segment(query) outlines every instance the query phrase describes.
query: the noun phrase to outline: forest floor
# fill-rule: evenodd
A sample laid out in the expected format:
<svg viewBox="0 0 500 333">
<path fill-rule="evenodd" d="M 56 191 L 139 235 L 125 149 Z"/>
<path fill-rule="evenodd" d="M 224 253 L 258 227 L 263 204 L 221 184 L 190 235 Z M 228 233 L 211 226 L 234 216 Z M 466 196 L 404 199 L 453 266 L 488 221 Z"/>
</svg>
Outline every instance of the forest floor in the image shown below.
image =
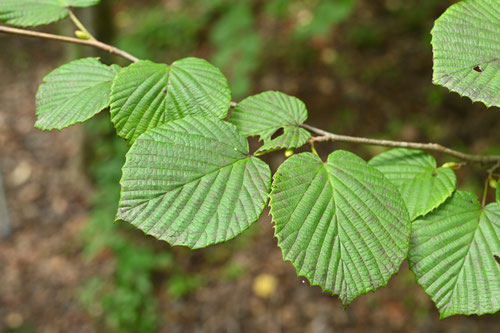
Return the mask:
<svg viewBox="0 0 500 333">
<path fill-rule="evenodd" d="M 109 275 L 114 260 L 109 256 L 100 256 L 89 262 L 82 253 L 81 232 L 89 219 L 90 199 L 93 191 L 82 156 L 84 132 L 81 124 L 58 132 L 43 132 L 34 128 L 34 96 L 43 76 L 59 63 L 63 53 L 62 49 L 42 42 L 0 36 L 0 45 L 8 45 L 0 55 L 0 170 L 4 181 L 12 230 L 11 235 L 0 241 L 0 332 L 24 332 L 57 333 L 103 332 L 79 300 L 80 288 L 93 276 Z M 244 246 L 222 245 L 209 249 L 192 252 L 181 249 L 172 249 L 160 242 L 149 240 L 154 246 L 174 253 L 176 263 L 194 274 L 202 273 L 203 283 L 188 295 L 178 298 L 169 297 L 162 281 L 154 281 L 160 321 L 158 332 L 172 333 L 195 332 L 350 332 L 496 332 L 500 324 L 499 314 L 479 317 L 458 316 L 442 320 L 430 299 L 417 284 L 406 263 L 386 287 L 355 300 L 346 310 L 337 298 L 322 292 L 318 287 L 311 287 L 306 280 L 297 276 L 291 264 L 283 261 L 275 239 L 270 218 L 266 213 L 252 230 Z M 419 105 L 425 105 L 426 101 L 415 101 L 410 95 L 397 97 L 389 102 L 380 97 L 381 91 L 394 89 L 397 81 L 388 86 L 378 85 L 377 91 L 369 90 L 364 98 L 373 98 L 373 110 L 384 108 L 386 116 L 381 117 L 371 112 L 362 120 L 373 123 L 373 128 L 383 129 L 384 118 L 406 100 L 414 101 L 412 110 L 398 110 L 394 114 L 406 112 L 414 116 Z M 448 114 L 439 117 L 448 119 L 446 128 L 457 126 L 462 136 L 473 138 L 473 128 L 491 127 L 492 118 L 486 117 L 480 122 L 471 114 L 462 114 L 462 119 Z M 255 284 L 264 274 L 276 282 L 266 298 L 254 290 Z M 334 99 L 350 98 L 365 87 L 346 82 L 345 88 L 335 90 Z M 292 87 L 287 90 L 305 95 L 314 110 L 328 109 L 318 101 L 323 96 Z M 389 63 L 405 60 L 405 54 L 411 53 L 409 44 L 399 43 L 400 53 L 381 60 Z M 221 278 L 228 262 L 244 272 L 233 278 Z M 402 137 L 419 139 L 418 129 L 402 126 Z M 426 61 L 422 64 L 409 61 L 408 65 L 418 72 L 431 62 Z M 312 124 L 321 123 L 323 118 L 315 114 L 311 118 Z M 354 130 L 362 125 L 349 123 L 345 128 Z M 415 76 L 414 86 L 419 86 L 423 76 Z M 273 80 L 265 88 L 279 89 Z M 406 78 L 399 78 L 399 83 L 404 82 L 412 92 Z M 489 139 L 480 142 L 480 147 L 489 144 Z M 212 258 L 224 252 L 221 260 Z M 281 156 L 270 162 L 276 165 Z M 318 79 L 319 85 L 329 83 Z M 469 123 L 468 129 L 459 127 Z M 353 54 L 354 59 L 363 55 Z M 337 119 L 330 117 L 331 124 Z"/>
</svg>

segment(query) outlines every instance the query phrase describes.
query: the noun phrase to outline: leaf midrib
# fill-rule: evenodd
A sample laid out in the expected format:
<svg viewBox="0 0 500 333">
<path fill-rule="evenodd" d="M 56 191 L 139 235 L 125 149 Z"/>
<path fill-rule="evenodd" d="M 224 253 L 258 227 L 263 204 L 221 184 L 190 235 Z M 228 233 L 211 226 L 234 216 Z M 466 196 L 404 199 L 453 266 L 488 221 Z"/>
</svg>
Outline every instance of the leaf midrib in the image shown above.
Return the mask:
<svg viewBox="0 0 500 333">
<path fill-rule="evenodd" d="M 479 225 L 481 221 L 481 218 L 484 213 L 484 209 L 475 209 L 480 211 L 481 212 L 478 217 L 476 226 L 472 235 L 471 240 L 467 248 L 467 253 L 464 257 L 458 273 L 454 279 L 453 285 L 454 285 L 453 289 L 450 294 L 449 298 L 450 300 L 452 299 L 456 289 L 458 285 L 457 282 L 463 271 L 466 260 L 470 255 L 470 252 L 472 245 L 475 241 L 476 233 L 479 228 Z M 452 304 L 451 302 L 447 302 L 445 306 L 443 307 L 443 311 L 448 310 L 448 309 Z"/>
<path fill-rule="evenodd" d="M 248 156 L 245 157 L 237 160 L 230 163 L 214 169 L 209 172 L 205 173 L 186 182 L 177 186 L 175 186 L 156 195 L 144 200 L 145 201 L 138 204 L 132 208 L 134 208 L 148 202 L 149 200 L 153 200 L 167 194 L 168 193 L 172 191 L 174 191 L 194 182 L 195 182 L 203 178 L 216 172 L 221 172 L 219 171 L 223 169 L 230 166 L 233 166 L 238 163 L 246 160 L 247 161 L 254 157 Z M 135 192 L 135 190 L 131 190 L 125 191 L 124 189 L 124 192 L 128 192 L 132 191 Z M 142 179 L 135 179 L 135 181 L 139 181 Z M 129 181 L 128 178 L 127 181 Z M 126 168 L 125 166 L 124 169 Z M 131 167 L 134 168 L 136 167 Z"/>
<path fill-rule="evenodd" d="M 351 268 L 347 265 L 347 261 L 344 256 L 344 253 L 348 253 L 343 241 L 340 230 L 343 230 L 347 236 L 347 233 L 342 225 L 339 221 L 338 213 L 338 209 L 335 198 L 335 194 L 337 191 L 332 179 L 332 175 L 328 171 L 327 166 L 328 162 L 324 163 L 322 161 L 322 167 L 326 173 L 328 181 L 332 189 L 332 193 L 333 197 L 335 212 L 335 222 L 337 226 L 338 233 L 336 238 L 337 238 L 340 244 L 340 259 L 342 262 L 342 267 L 348 271 L 352 275 Z M 346 293 L 346 299 L 342 299 L 343 303 L 349 304 L 352 298 L 355 298 L 360 295 L 369 290 L 371 290 L 377 287 L 373 282 L 369 285 L 371 286 L 367 288 L 363 285 L 360 289 L 357 284 L 355 279 L 353 277 L 352 282 L 354 283 L 356 292 L 353 293 L 352 289 L 348 286 L 351 284 L 347 283 L 345 284 L 349 291 L 348 296 Z M 383 275 L 378 264 L 378 260 L 375 261 L 377 262 L 376 267 L 382 277 Z M 357 265 L 353 265 L 355 270 L 357 271 L 357 274 L 361 276 L 362 274 L 356 266 Z M 371 280 L 372 275 L 365 263 L 366 269 Z M 375 259 L 374 254 L 370 251 L 370 252 Z M 343 276 L 343 280 L 345 281 L 345 276 Z M 370 247 L 366 244 L 367 248 Z M 380 243 L 380 240 L 376 240 Z M 359 252 L 358 254 L 362 256 Z"/>
</svg>

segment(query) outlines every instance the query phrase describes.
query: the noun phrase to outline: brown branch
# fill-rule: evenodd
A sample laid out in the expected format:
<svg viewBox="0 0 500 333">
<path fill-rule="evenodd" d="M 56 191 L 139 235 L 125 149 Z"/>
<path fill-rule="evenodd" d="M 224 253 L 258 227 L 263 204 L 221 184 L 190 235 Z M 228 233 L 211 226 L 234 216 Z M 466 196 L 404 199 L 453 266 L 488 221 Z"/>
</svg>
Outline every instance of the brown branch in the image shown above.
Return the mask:
<svg viewBox="0 0 500 333">
<path fill-rule="evenodd" d="M 356 143 L 381 146 L 417 149 L 437 152 L 449 155 L 465 161 L 481 163 L 500 163 L 500 156 L 496 155 L 476 155 L 459 152 L 435 143 L 419 143 L 399 141 L 385 140 L 374 139 L 342 135 L 332 133 L 304 124 L 303 123 L 302 127 L 314 133 L 320 135 L 310 139 L 310 142 L 325 142 L 329 141 L 338 142 Z"/>
<path fill-rule="evenodd" d="M 63 36 L 40 32 L 3 26 L 0 26 L 0 32 L 10 34 L 16 35 L 20 35 L 37 38 L 52 40 L 62 42 L 82 45 L 94 47 L 119 56 L 128 60 L 132 62 L 137 62 L 139 59 L 132 55 L 122 50 L 115 47 L 96 40 L 85 40 L 72 37 Z"/>
<path fill-rule="evenodd" d="M 333 141 L 374 145 L 390 147 L 396 147 L 418 149 L 437 152 L 449 155 L 465 161 L 484 163 L 500 163 L 500 156 L 496 155 L 476 155 L 459 152 L 435 143 L 419 143 L 399 141 L 373 139 L 361 137 L 357 137 L 335 134 L 304 124 L 303 123 L 302 127 L 320 136 L 311 138 L 310 143 L 319 142 Z M 63 36 L 45 33 L 22 29 L 0 26 L 0 32 L 11 34 L 45 39 L 94 47 L 119 56 L 133 62 L 137 62 L 139 59 L 123 50 L 96 40 L 85 40 L 72 37 Z M 231 107 L 236 107 L 237 102 L 231 102 Z"/>
</svg>

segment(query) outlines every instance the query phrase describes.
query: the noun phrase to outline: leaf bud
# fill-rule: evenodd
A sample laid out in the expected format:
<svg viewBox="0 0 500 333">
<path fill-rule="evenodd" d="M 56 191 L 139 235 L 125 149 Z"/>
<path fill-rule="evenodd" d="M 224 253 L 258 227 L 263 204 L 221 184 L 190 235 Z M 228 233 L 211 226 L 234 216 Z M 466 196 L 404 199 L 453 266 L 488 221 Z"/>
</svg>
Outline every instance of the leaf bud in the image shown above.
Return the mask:
<svg viewBox="0 0 500 333">
<path fill-rule="evenodd" d="M 442 165 L 443 168 L 449 168 L 455 170 L 460 168 L 460 165 L 458 163 L 454 162 L 447 162 Z"/>
<path fill-rule="evenodd" d="M 85 32 L 80 30 L 76 30 L 74 33 L 77 38 L 84 40 L 89 40 L 90 38 L 89 34 Z"/>
<path fill-rule="evenodd" d="M 294 150 L 292 149 L 286 149 L 285 152 L 285 157 L 289 158 L 290 157 L 294 154 Z"/>
</svg>

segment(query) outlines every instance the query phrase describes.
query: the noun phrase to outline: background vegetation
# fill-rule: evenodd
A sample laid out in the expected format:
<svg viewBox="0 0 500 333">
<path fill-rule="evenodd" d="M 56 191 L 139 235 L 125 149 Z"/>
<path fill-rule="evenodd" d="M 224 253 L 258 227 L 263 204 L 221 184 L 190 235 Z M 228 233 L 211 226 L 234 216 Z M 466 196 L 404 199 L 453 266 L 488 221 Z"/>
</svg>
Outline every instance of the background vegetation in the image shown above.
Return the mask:
<svg viewBox="0 0 500 333">
<path fill-rule="evenodd" d="M 115 136 L 106 112 L 85 125 L 51 134 L 34 131 L 34 90 L 49 69 L 88 50 L 51 43 L 0 36 L 4 51 L 0 56 L 0 101 L 0 165 L 6 189 L 12 234 L 0 242 L 0 329 L 7 332 L 329 332 L 334 331 L 479 332 L 499 327 L 499 314 L 476 317 L 457 317 L 439 321 L 438 313 L 405 265 L 388 287 L 358 299 L 344 312 L 339 301 L 296 277 L 292 265 L 282 262 L 267 214 L 244 235 L 228 243 L 193 252 L 183 248 L 173 248 L 124 225 L 112 224 L 118 199 L 124 142 Z M 487 110 L 481 103 L 473 103 L 431 83 L 432 58 L 429 33 L 434 20 L 453 2 L 434 0 L 313 0 L 231 1 L 230 0 L 103 1 L 101 6 L 81 12 L 100 40 L 112 42 L 136 56 L 169 63 L 181 57 L 193 55 L 209 59 L 228 76 L 235 99 L 266 90 L 280 90 L 303 99 L 308 106 L 310 123 L 338 133 L 413 141 L 432 141 L 473 153 L 499 153 L 498 110 Z M 458 171 L 465 189 L 481 194 L 482 178 L 481 171 L 469 168 Z M 382 148 L 325 143 L 316 148 L 324 155 L 338 148 L 348 148 L 369 159 Z M 275 168 L 285 157 L 275 153 L 267 159 Z M 50 28 L 71 34 L 70 26 L 62 23 Z"/>
</svg>

